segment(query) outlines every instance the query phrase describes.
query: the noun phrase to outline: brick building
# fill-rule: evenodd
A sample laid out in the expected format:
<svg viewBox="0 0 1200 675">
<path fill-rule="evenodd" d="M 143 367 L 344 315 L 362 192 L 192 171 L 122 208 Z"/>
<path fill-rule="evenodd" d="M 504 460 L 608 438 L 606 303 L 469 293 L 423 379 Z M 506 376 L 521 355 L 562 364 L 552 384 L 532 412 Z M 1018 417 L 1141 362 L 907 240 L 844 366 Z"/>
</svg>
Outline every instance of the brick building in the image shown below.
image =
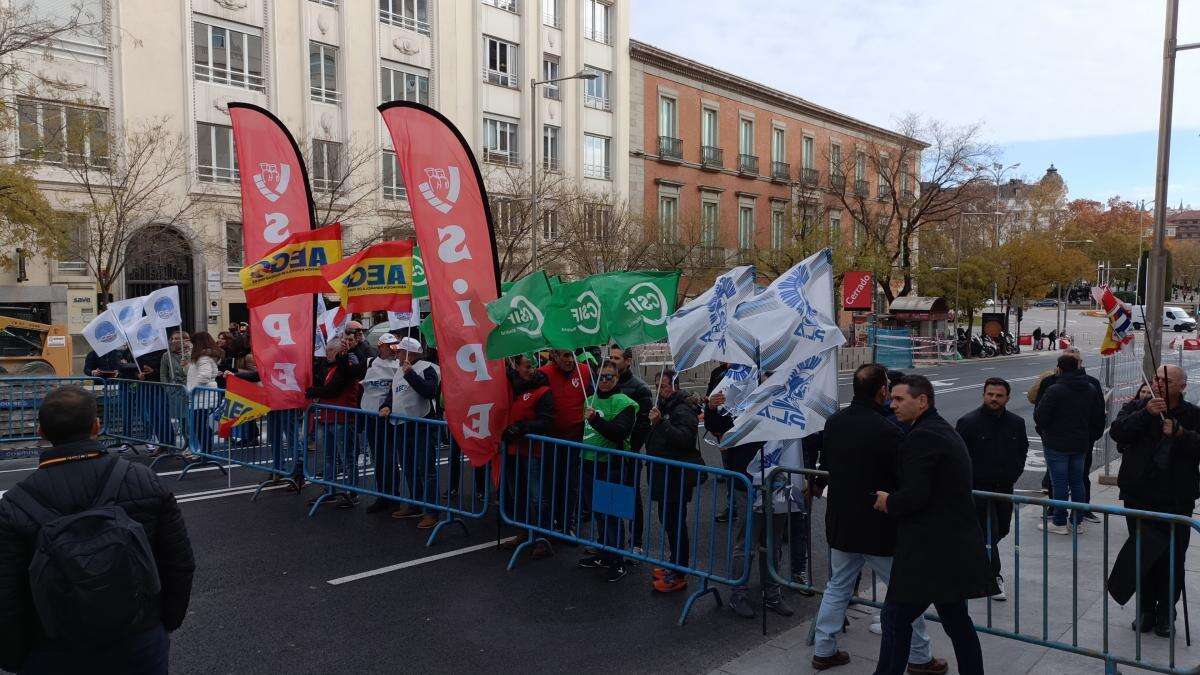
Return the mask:
<svg viewBox="0 0 1200 675">
<path fill-rule="evenodd" d="M 1187 240 L 1195 240 L 1200 239 L 1200 210 L 1181 210 L 1168 214 L 1166 220 L 1168 237 L 1174 229 L 1173 235 L 1176 239 Z"/>
</svg>

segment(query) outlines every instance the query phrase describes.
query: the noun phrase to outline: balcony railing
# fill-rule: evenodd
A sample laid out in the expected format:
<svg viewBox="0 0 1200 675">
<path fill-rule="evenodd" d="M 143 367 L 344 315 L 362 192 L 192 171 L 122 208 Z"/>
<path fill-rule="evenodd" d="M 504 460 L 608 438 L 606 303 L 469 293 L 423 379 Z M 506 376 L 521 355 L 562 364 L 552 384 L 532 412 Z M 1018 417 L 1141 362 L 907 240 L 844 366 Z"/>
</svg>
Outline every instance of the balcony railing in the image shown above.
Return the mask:
<svg viewBox="0 0 1200 675">
<path fill-rule="evenodd" d="M 883 202 L 887 202 L 890 198 L 890 193 L 888 187 L 885 185 L 879 185 L 877 188 L 877 197 L 878 201 Z"/>
<path fill-rule="evenodd" d="M 699 264 L 705 267 L 718 268 L 725 268 L 727 260 L 725 249 L 721 247 L 710 244 L 703 244 L 699 251 Z"/>
<path fill-rule="evenodd" d="M 739 154 L 738 168 L 739 172 L 743 173 L 758 174 L 758 157 L 753 155 L 743 154 Z"/>
<path fill-rule="evenodd" d="M 483 81 L 488 83 L 506 87 L 514 88 L 518 88 L 518 81 L 516 73 L 509 73 L 483 68 Z"/>
<path fill-rule="evenodd" d="M 658 142 L 659 154 L 660 158 L 672 160 L 682 160 L 682 140 L 680 139 L 668 136 L 660 136 Z"/>
<path fill-rule="evenodd" d="M 340 100 L 340 95 L 338 91 L 333 89 L 329 89 L 317 86 L 310 86 L 310 97 L 313 101 L 337 105 Z"/>
<path fill-rule="evenodd" d="M 590 40 L 608 45 L 611 45 L 612 35 L 608 32 L 601 30 L 584 28 L 583 33 L 584 37 Z"/>
<path fill-rule="evenodd" d="M 902 199 L 905 201 L 912 201 L 915 197 L 915 193 L 911 190 L 902 190 Z"/>
<path fill-rule="evenodd" d="M 817 187 L 819 180 L 819 170 L 812 168 L 803 168 L 801 174 L 801 180 L 804 186 L 809 187 Z"/>
<path fill-rule="evenodd" d="M 492 149 L 484 149 L 483 154 L 483 158 L 485 162 L 504 165 L 520 165 L 519 153 L 514 150 L 503 151 Z"/>
<path fill-rule="evenodd" d="M 864 180 L 855 180 L 855 191 L 858 196 L 863 197 L 867 197 L 869 193 L 869 186 L 868 181 Z"/>
<path fill-rule="evenodd" d="M 611 178 L 610 167 L 606 164 L 604 165 L 584 164 L 584 177 L 607 180 Z"/>
<path fill-rule="evenodd" d="M 776 161 L 772 163 L 772 172 L 771 176 L 773 180 L 780 181 L 786 181 L 790 180 L 790 163 Z"/>
<path fill-rule="evenodd" d="M 552 156 L 548 157 L 543 157 L 542 164 L 544 171 L 551 172 L 559 172 L 561 169 L 561 164 L 560 159 L 556 156 Z"/>
<path fill-rule="evenodd" d="M 608 98 L 585 93 L 584 100 L 585 107 L 608 111 L 611 110 L 611 100 Z"/>
<path fill-rule="evenodd" d="M 701 163 L 703 167 L 719 168 L 723 167 L 723 149 L 719 147 L 706 145 L 701 145 Z"/>
<path fill-rule="evenodd" d="M 195 78 L 198 80 L 247 89 L 258 92 L 265 92 L 264 79 L 261 74 L 245 72 L 215 66 L 211 67 L 207 65 L 197 63 L 194 67 Z"/>
<path fill-rule="evenodd" d="M 829 180 L 831 188 L 838 190 L 844 190 L 846 185 L 845 175 L 835 173 L 830 175 Z"/>
<path fill-rule="evenodd" d="M 380 21 L 383 23 L 415 31 L 424 35 L 430 35 L 430 24 L 426 21 L 402 14 L 389 11 L 385 9 L 380 9 L 379 14 Z"/>
</svg>

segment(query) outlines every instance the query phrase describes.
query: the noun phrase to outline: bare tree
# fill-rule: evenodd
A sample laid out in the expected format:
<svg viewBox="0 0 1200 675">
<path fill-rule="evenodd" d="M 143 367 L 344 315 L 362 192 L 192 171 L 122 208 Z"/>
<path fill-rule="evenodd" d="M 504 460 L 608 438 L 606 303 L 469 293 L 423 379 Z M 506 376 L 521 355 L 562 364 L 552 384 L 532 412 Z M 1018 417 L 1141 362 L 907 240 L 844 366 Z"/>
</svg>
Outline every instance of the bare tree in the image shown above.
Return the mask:
<svg viewBox="0 0 1200 675">
<path fill-rule="evenodd" d="M 45 63 L 55 60 L 52 48 L 57 42 L 69 37 L 88 38 L 101 42 L 107 39 L 103 5 L 99 2 L 77 1 L 56 11 L 35 0 L 15 0 L 0 7 L 0 79 L 4 84 L 7 93 L 36 94 L 51 90 L 59 92 L 79 90 L 81 86 L 60 76 L 47 73 L 31 64 L 31 57 L 36 57 Z"/>
<path fill-rule="evenodd" d="M 656 255 L 665 248 L 653 235 L 648 234 L 646 222 L 643 216 L 632 211 L 625 202 L 610 194 L 577 193 L 578 197 L 572 208 L 562 210 L 563 218 L 559 257 L 561 270 L 580 277 L 600 273 L 649 268 L 657 261 Z"/>
</svg>

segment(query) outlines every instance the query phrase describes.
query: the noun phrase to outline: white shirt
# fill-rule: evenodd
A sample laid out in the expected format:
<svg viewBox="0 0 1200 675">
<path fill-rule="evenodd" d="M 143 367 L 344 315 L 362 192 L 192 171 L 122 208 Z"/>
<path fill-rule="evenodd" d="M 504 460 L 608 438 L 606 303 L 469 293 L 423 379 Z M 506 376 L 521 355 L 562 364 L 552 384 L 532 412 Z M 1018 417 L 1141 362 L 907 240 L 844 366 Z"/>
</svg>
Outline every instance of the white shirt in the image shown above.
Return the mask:
<svg viewBox="0 0 1200 675">
<path fill-rule="evenodd" d="M 197 360 L 188 362 L 185 386 L 186 391 L 190 392 L 197 387 L 216 387 L 216 378 L 219 374 L 218 364 L 214 359 L 208 356 L 202 356 Z"/>
</svg>

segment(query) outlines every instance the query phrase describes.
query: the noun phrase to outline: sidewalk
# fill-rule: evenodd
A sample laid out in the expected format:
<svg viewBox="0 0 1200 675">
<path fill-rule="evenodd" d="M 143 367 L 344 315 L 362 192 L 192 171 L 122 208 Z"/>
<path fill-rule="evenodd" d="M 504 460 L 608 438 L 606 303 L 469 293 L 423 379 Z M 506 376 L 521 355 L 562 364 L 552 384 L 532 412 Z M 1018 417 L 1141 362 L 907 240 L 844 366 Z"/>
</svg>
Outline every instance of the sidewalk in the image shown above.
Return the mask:
<svg viewBox="0 0 1200 675">
<path fill-rule="evenodd" d="M 1129 626 L 1134 618 L 1134 599 L 1122 608 L 1104 594 L 1104 524 L 1087 524 L 1078 539 L 1078 596 L 1075 602 L 1078 622 L 1072 620 L 1072 537 L 1049 535 L 1048 584 L 1043 585 L 1043 533 L 1036 529 L 1042 509 L 1032 506 L 1019 506 L 1012 531 L 1000 545 L 1009 601 L 991 603 L 992 627 L 1012 631 L 1017 607 L 1017 576 L 1013 571 L 1013 544 L 1018 529 L 1022 543 L 1019 574 L 1020 634 L 1041 640 L 1043 633 L 1043 592 L 1048 599 L 1047 633 L 1051 641 L 1072 643 L 1072 625 L 1077 625 L 1077 646 L 1102 652 L 1104 612 L 1107 604 L 1108 641 L 1110 653 L 1135 658 L 1135 635 Z M 979 633 L 986 668 L 988 673 L 1103 673 L 1103 660 L 1030 644 L 1018 640 Z M 812 673 L 812 647 L 807 644 L 811 622 L 805 622 L 712 671 L 716 674 Z M 825 671 L 839 675 L 873 673 L 878 658 L 879 636 L 867 631 L 875 616 L 873 607 L 853 606 L 847 612 L 850 628 L 839 637 L 838 648 L 851 654 L 850 664 Z M 1175 666 L 1185 670 L 1200 665 L 1200 611 L 1191 611 L 1193 647 L 1185 646 L 1182 601 L 1177 607 Z M 1186 593 L 1192 610 L 1200 609 L 1200 552 L 1193 544 L 1187 555 Z M 1166 666 L 1169 659 L 1169 640 L 1149 633 L 1141 636 L 1141 658 L 1149 663 Z M 934 655 L 949 661 L 951 674 L 957 672 L 952 647 L 939 623 L 928 622 Z M 1109 567 L 1128 536 L 1125 519 L 1110 516 L 1108 526 L 1108 563 Z M 1092 503 L 1119 506 L 1117 487 L 1098 484 L 1098 472 L 1092 474 Z M 987 625 L 988 601 L 974 599 L 969 605 L 978 625 Z M 1122 673 L 1152 672 L 1132 666 L 1119 666 Z M 864 576 L 862 596 L 869 597 L 871 580 Z M 881 601 L 887 590 L 878 583 L 877 596 Z M 818 582 L 824 583 L 825 570 L 819 570 Z"/>
</svg>

